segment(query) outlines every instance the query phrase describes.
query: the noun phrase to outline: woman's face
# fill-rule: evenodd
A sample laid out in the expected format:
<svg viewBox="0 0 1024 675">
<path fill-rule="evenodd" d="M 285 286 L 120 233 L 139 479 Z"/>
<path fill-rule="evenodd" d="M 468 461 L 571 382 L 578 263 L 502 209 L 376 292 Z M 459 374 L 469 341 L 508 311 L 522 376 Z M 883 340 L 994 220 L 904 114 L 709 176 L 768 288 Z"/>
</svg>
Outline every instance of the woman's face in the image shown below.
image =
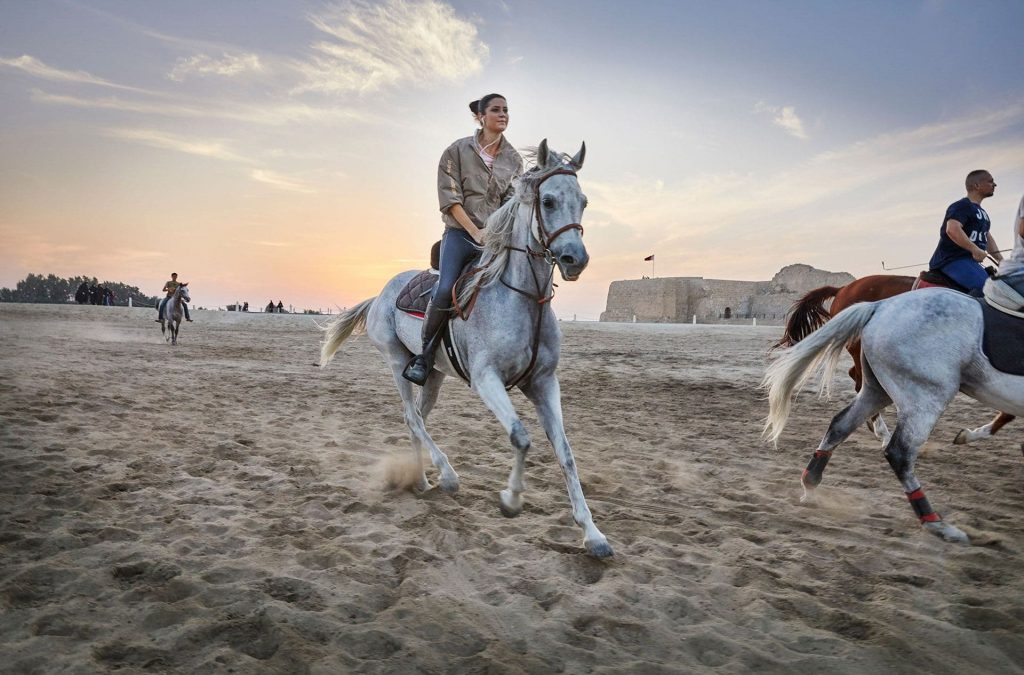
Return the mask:
<svg viewBox="0 0 1024 675">
<path fill-rule="evenodd" d="M 508 107 L 505 99 L 500 97 L 496 97 L 489 100 L 480 119 L 482 123 L 482 128 L 493 134 L 499 134 L 507 129 L 509 118 Z"/>
</svg>

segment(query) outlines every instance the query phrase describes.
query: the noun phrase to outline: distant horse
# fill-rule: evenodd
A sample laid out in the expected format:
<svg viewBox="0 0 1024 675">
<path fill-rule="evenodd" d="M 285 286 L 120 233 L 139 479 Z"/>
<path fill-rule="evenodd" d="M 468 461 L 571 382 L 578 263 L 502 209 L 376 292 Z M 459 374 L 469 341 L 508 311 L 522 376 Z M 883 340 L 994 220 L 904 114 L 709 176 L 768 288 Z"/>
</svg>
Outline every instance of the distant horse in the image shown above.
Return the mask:
<svg viewBox="0 0 1024 675">
<path fill-rule="evenodd" d="M 500 492 L 500 510 L 507 518 L 519 515 L 523 507 L 525 457 L 532 444 L 506 390 L 516 385 L 534 405 L 560 464 L 567 487 L 574 520 L 583 530 L 585 548 L 593 557 L 607 557 L 614 553 L 606 538 L 595 525 L 581 488 L 573 455 L 563 427 L 559 382 L 556 375 L 562 334 L 550 305 L 555 264 L 566 281 L 577 280 L 589 262 L 579 223 L 586 203 L 575 174 L 583 165 L 585 145 L 573 158 L 548 150 L 546 140 L 537 148 L 536 165 L 517 180 L 515 195 L 491 216 L 484 231 L 483 256 L 457 299 L 456 307 L 466 308 L 474 292 L 478 293 L 474 308 L 466 319 L 456 314 L 449 322 L 453 345 L 474 390 L 502 424 L 513 446 L 513 465 L 506 489 Z M 434 369 L 416 398 L 412 384 L 401 376 L 408 359 L 421 350 L 421 320 L 396 309 L 396 298 L 417 271 L 400 273 L 386 284 L 380 295 L 345 311 L 327 327 L 321 354 L 321 367 L 326 366 L 345 339 L 362 328 L 389 364 L 403 404 L 417 463 L 423 448 L 428 450 L 443 490 L 453 494 L 458 488 L 458 475 L 426 430 L 424 421 L 435 403 L 445 376 L 458 374 L 446 353 L 439 353 Z M 422 491 L 430 487 L 421 469 L 415 489 Z"/>
<path fill-rule="evenodd" d="M 772 348 L 791 347 L 825 324 L 832 317 L 853 304 L 881 300 L 911 291 L 915 282 L 915 277 L 894 275 L 870 275 L 856 280 L 842 287 L 823 286 L 807 293 L 794 304 L 789 313 L 783 336 Z M 1000 411 L 990 424 L 974 429 L 961 429 L 954 440 L 954 444 L 964 444 L 991 437 L 1015 417 Z M 854 382 L 856 391 L 860 391 L 862 378 L 859 340 L 853 340 L 847 348 L 854 362 L 848 373 Z M 865 423 L 880 441 L 888 442 L 889 432 L 882 416 L 878 412 Z M 831 298 L 832 302 L 828 310 L 824 306 Z"/>
<path fill-rule="evenodd" d="M 182 301 L 191 302 L 187 283 L 181 283 L 176 290 L 167 300 L 160 316 L 161 329 L 162 333 L 165 337 L 165 341 L 169 341 L 172 345 L 176 345 L 181 322 L 183 317 Z M 171 335 L 166 335 L 169 329 Z"/>
<path fill-rule="evenodd" d="M 833 418 L 802 476 L 805 500 L 811 498 L 835 447 L 845 440 L 858 426 L 893 402 L 898 410 L 896 425 L 884 451 L 923 527 L 948 541 L 968 542 L 967 534 L 945 522 L 932 509 L 915 475 L 914 466 L 919 448 L 928 438 L 940 416 L 959 391 L 987 405 L 1019 415 L 1024 414 L 1024 377 L 996 370 L 982 350 L 983 314 L 977 299 L 945 289 L 926 289 L 876 302 L 859 303 L 839 313 L 821 329 L 782 353 L 781 357 L 768 367 L 762 386 L 767 388 L 770 409 L 765 429 L 767 436 L 775 442 L 782 432 L 790 412 L 792 395 L 815 370 L 824 370 L 822 388 L 827 390 L 842 348 L 855 339 L 861 342 L 862 385 L 853 402 Z"/>
</svg>

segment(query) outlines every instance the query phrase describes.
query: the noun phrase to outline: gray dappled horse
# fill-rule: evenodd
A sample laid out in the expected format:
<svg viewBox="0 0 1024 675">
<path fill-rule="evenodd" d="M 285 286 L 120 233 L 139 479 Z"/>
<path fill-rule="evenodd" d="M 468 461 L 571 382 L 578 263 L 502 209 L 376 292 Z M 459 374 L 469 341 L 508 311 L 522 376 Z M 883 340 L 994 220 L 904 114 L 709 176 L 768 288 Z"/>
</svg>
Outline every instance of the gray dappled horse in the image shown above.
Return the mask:
<svg viewBox="0 0 1024 675">
<path fill-rule="evenodd" d="M 969 543 L 966 533 L 942 520 L 929 504 L 913 471 L 919 449 L 927 439 L 940 416 L 959 391 L 991 407 L 1017 416 L 1024 415 L 1024 376 L 1012 375 L 996 370 L 982 351 L 983 315 L 977 299 L 945 289 L 924 289 L 876 302 L 858 303 L 844 310 L 797 345 L 784 351 L 781 357 L 769 366 L 762 385 L 768 389 L 769 409 L 765 435 L 776 442 L 784 427 L 791 408 L 791 396 L 815 370 L 823 369 L 822 390 L 826 392 L 842 349 L 853 339 L 861 339 L 862 386 L 852 403 L 834 417 L 802 477 L 805 501 L 811 499 L 834 449 L 858 427 L 892 402 L 897 407 L 897 422 L 884 452 L 924 528 L 948 541 Z"/>
<path fill-rule="evenodd" d="M 161 329 L 162 333 L 165 337 L 165 341 L 169 341 L 173 345 L 177 345 L 177 339 L 183 315 L 182 300 L 186 302 L 191 302 L 187 283 L 181 283 L 174 293 L 168 298 L 160 317 Z M 171 335 L 166 335 L 169 329 Z"/>
<path fill-rule="evenodd" d="M 563 427 L 559 382 L 556 375 L 562 334 L 550 305 L 554 265 L 565 280 L 576 280 L 590 261 L 579 224 L 587 201 L 575 177 L 585 158 L 585 144 L 573 158 L 548 150 L 545 139 L 536 150 L 536 165 L 517 180 L 515 195 L 490 217 L 484 235 L 482 258 L 460 294 L 456 307 L 466 307 L 474 290 L 479 289 L 475 305 L 467 319 L 456 316 L 449 321 L 452 340 L 473 389 L 505 428 L 513 448 L 513 464 L 506 489 L 500 492 L 500 510 L 508 517 L 518 516 L 523 508 L 524 464 L 531 442 L 506 390 L 516 385 L 532 402 L 559 461 L 568 490 L 574 521 L 583 529 L 585 549 L 594 557 L 608 557 L 614 551 L 594 523 L 579 481 L 575 461 Z M 425 428 L 425 420 L 436 401 L 445 376 L 457 374 L 444 350 L 439 350 L 437 362 L 417 398 L 413 384 L 403 378 L 402 372 L 409 359 L 422 348 L 421 321 L 396 309 L 396 297 L 417 271 L 409 271 L 392 278 L 376 298 L 371 298 L 346 311 L 324 329 L 326 333 L 321 352 L 321 367 L 325 367 L 347 337 L 364 327 L 369 338 L 389 364 L 402 400 L 417 463 L 425 447 L 439 473 L 440 488 L 452 494 L 458 489 L 458 475 Z M 421 470 L 415 490 L 422 491 L 431 487 Z"/>
</svg>

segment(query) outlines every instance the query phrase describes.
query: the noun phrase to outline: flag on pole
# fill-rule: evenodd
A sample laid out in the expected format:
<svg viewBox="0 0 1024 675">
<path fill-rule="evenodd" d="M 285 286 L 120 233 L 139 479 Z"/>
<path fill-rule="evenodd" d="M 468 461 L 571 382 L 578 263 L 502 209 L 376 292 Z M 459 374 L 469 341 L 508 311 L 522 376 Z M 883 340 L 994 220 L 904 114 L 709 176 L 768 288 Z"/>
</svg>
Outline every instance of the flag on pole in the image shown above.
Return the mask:
<svg viewBox="0 0 1024 675">
<path fill-rule="evenodd" d="M 653 261 L 655 257 L 655 255 L 653 254 L 644 258 L 644 261 Z"/>
</svg>

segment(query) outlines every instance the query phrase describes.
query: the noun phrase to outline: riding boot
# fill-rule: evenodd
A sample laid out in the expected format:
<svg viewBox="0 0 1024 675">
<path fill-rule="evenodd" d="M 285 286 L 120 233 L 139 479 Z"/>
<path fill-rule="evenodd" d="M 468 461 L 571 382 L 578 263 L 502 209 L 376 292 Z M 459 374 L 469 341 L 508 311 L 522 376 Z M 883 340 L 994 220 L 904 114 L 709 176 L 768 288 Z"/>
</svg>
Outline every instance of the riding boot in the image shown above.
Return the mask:
<svg viewBox="0 0 1024 675">
<path fill-rule="evenodd" d="M 406 366 L 403 372 L 404 378 L 418 385 L 423 386 L 433 368 L 435 352 L 442 339 L 445 326 L 448 319 L 448 310 L 437 308 L 431 303 L 427 308 L 422 333 L 423 345 L 421 354 L 414 356 Z"/>
</svg>

